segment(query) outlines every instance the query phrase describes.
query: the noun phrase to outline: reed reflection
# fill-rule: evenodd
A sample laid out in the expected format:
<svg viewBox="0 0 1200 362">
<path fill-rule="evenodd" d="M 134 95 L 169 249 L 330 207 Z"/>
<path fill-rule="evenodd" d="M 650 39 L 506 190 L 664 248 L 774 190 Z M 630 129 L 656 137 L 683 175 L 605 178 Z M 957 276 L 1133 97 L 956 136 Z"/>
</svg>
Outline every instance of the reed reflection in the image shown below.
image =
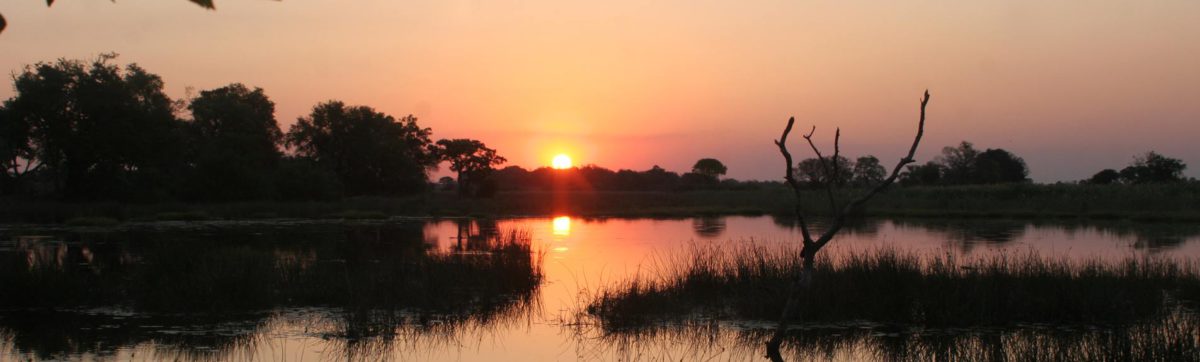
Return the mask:
<svg viewBox="0 0 1200 362">
<path fill-rule="evenodd" d="M 991 328 L 913 328 L 866 323 L 824 324 L 800 324 L 787 334 L 781 354 L 788 361 L 834 360 L 839 361 L 907 361 L 1093 361 L 1175 361 L 1194 360 L 1200 352 L 1200 341 L 1194 335 L 1200 323 L 1186 311 L 1174 310 L 1152 320 L 1126 325 L 1020 325 Z M 659 325 L 635 330 L 605 331 L 585 325 L 568 326 L 569 334 L 581 345 L 579 357 L 589 359 L 633 360 L 759 360 L 763 358 L 763 342 L 774 332 L 757 322 L 706 321 L 686 324 Z"/>
</svg>

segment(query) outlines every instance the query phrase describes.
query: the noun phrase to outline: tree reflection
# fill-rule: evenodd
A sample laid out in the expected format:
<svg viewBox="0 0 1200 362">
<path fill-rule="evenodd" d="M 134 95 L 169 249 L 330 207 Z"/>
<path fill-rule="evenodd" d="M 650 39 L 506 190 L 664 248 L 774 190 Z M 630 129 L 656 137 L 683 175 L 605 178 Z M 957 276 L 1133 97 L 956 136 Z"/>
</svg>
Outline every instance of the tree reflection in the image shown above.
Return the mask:
<svg viewBox="0 0 1200 362">
<path fill-rule="evenodd" d="M 878 234 L 880 226 L 887 220 L 880 218 L 860 218 L 848 218 L 843 226 L 842 232 L 851 235 L 858 235 L 868 237 L 872 237 Z M 793 230 L 798 227 L 796 218 L 791 215 L 773 214 L 769 216 L 775 226 L 786 229 Z M 818 217 L 809 220 L 810 227 L 816 232 L 822 232 L 827 226 L 830 219 Z"/>
<path fill-rule="evenodd" d="M 1025 235 L 1028 222 L 1008 219 L 939 219 L 930 218 L 926 219 L 898 219 L 893 222 L 898 226 L 916 227 L 943 234 L 949 246 L 965 253 L 969 252 L 979 245 L 998 246 L 1004 246 Z"/>
<path fill-rule="evenodd" d="M 1194 224 L 1148 223 L 1119 223 L 1096 224 L 1096 228 L 1103 232 L 1110 233 L 1120 237 L 1133 239 L 1132 246 L 1136 249 L 1157 252 L 1177 248 L 1190 241 L 1200 239 L 1200 225 Z"/>
<path fill-rule="evenodd" d="M 703 238 L 715 238 L 723 234 L 726 228 L 726 222 L 725 217 L 717 216 L 701 216 L 693 219 L 693 229 L 696 235 Z"/>
<path fill-rule="evenodd" d="M 64 235 L 51 238 L 17 238 L 13 248 L 0 249 L 0 309 L 9 311 L 0 315 L 0 327 L 16 352 L 42 359 L 90 353 L 105 353 L 149 343 L 161 345 L 188 360 L 212 358 L 228 351 L 253 349 L 252 342 L 280 308 L 315 308 L 329 311 L 321 316 L 321 335 L 351 341 L 370 341 L 386 344 L 395 339 L 429 335 L 449 336 L 465 328 L 476 329 L 528 315 L 535 308 L 542 277 L 540 253 L 533 252 L 526 232 L 498 232 L 493 221 L 476 222 L 462 249 L 439 253 L 425 243 L 422 223 L 294 225 L 282 228 L 217 226 L 200 233 L 195 230 L 114 232 L 97 238 L 93 235 Z M 361 350 L 363 344 L 347 342 L 343 348 Z"/>
</svg>

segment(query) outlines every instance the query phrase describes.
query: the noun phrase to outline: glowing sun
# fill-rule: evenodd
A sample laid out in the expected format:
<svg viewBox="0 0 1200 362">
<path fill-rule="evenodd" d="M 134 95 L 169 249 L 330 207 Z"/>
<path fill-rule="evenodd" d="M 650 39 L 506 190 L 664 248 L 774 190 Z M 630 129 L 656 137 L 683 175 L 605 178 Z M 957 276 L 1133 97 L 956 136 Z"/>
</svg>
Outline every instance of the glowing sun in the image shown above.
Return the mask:
<svg viewBox="0 0 1200 362">
<path fill-rule="evenodd" d="M 568 155 L 564 154 L 559 154 L 552 158 L 551 164 L 552 168 L 557 169 L 567 169 L 572 167 L 572 160 Z"/>
</svg>

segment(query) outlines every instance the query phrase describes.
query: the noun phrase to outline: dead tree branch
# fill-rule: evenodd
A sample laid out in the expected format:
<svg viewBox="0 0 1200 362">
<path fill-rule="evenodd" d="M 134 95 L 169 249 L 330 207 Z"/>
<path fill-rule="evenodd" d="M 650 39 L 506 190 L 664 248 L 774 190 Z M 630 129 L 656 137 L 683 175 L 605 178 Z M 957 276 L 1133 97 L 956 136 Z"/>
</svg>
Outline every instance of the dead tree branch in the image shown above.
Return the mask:
<svg viewBox="0 0 1200 362">
<path fill-rule="evenodd" d="M 792 157 L 785 145 L 786 139 L 793 126 L 794 117 L 789 119 L 781 137 L 775 142 L 787 163 L 787 184 L 791 187 L 796 198 L 795 210 L 803 238 L 803 246 L 800 253 L 805 266 L 790 286 L 785 304 L 776 331 L 766 345 L 769 358 L 774 361 L 783 361 L 779 349 L 784 335 L 790 323 L 792 311 L 795 307 L 798 292 L 802 289 L 806 289 L 810 283 L 814 266 L 813 260 L 820 249 L 830 242 L 840 229 L 844 226 L 849 214 L 895 182 L 906 165 L 915 162 L 915 153 L 923 136 L 926 114 L 926 106 L 930 97 L 927 89 L 920 101 L 920 112 L 917 131 L 907 155 L 900 159 L 888 177 L 873 187 L 866 193 L 847 203 L 839 211 L 833 196 L 833 184 L 836 179 L 811 137 L 815 131 L 815 127 L 804 137 L 818 158 L 827 175 L 826 192 L 829 197 L 834 218 L 830 225 L 817 240 L 812 240 L 800 206 L 802 195 L 800 188 L 793 175 Z M 837 168 L 837 158 L 840 153 L 840 127 L 835 134 L 833 167 Z"/>
<path fill-rule="evenodd" d="M 785 180 L 793 192 L 794 196 L 798 201 L 801 197 L 801 190 L 795 177 L 795 173 L 792 156 L 786 147 L 786 140 L 794 124 L 794 117 L 790 117 L 784 130 L 780 138 L 774 142 L 778 147 L 785 160 L 786 168 Z M 809 245 L 813 242 L 806 223 L 801 203 L 795 202 L 794 211 L 800 228 L 804 245 Z"/>
<path fill-rule="evenodd" d="M 815 132 L 815 124 L 808 134 L 802 136 L 807 142 L 812 150 L 816 155 L 819 163 L 824 171 L 824 179 L 820 181 L 824 184 L 828 198 L 830 211 L 832 213 L 837 212 L 836 200 L 833 193 L 832 185 L 835 180 L 833 174 L 834 172 L 829 165 L 823 155 L 813 141 L 812 137 Z M 840 139 L 840 127 L 837 132 L 837 138 L 835 138 L 835 160 L 838 148 L 836 139 Z M 833 163 L 836 169 L 836 159 Z"/>
</svg>

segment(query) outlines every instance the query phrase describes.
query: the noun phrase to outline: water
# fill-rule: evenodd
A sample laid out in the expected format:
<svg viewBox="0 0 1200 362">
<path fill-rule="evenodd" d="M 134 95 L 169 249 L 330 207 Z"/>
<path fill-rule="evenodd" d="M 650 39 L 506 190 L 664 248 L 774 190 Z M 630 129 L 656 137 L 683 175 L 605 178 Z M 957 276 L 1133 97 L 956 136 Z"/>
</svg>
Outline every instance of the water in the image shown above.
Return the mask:
<svg viewBox="0 0 1200 362">
<path fill-rule="evenodd" d="M 165 223 L 132 224 L 113 228 L 70 228 L 10 226 L 0 230 L 0 359 L 147 360 L 564 360 L 695 359 L 740 360 L 761 358 L 759 324 L 715 320 L 709 330 L 667 328 L 656 334 L 626 336 L 602 335 L 593 328 L 574 324 L 581 308 L 598 289 L 636 277 L 653 278 L 670 272 L 690 248 L 714 243 L 727 245 L 795 243 L 800 234 L 788 219 L 765 217 L 717 217 L 686 219 L 585 219 L 566 217 L 494 220 L 418 219 L 339 223 L 302 221 Z M 1177 258 L 1200 258 L 1200 226 L 1114 222 L 1098 224 L 1043 223 L 1003 220 L 917 220 L 869 220 L 846 228 L 827 250 L 828 255 L 884 247 L 968 256 L 1033 251 L 1052 257 L 1112 260 L 1148 255 Z M 1145 335 L 1134 327 L 1117 331 L 1065 330 L 1039 325 L 1017 331 L 893 330 L 869 325 L 817 327 L 821 347 L 792 349 L 796 356 L 853 360 L 895 356 L 938 356 L 936 345 L 1008 345 L 1021 340 L 1020 346 L 1038 346 L 1046 340 L 1068 340 L 1075 349 L 1109 345 L 1113 335 Z M 488 237 L 506 230 L 527 231 L 534 253 L 502 252 Z M 1055 345 L 1032 348 L 1039 353 L 1071 349 Z M 994 354 L 959 356 L 975 359 Z M 946 335 L 935 343 L 926 339 Z"/>
</svg>

